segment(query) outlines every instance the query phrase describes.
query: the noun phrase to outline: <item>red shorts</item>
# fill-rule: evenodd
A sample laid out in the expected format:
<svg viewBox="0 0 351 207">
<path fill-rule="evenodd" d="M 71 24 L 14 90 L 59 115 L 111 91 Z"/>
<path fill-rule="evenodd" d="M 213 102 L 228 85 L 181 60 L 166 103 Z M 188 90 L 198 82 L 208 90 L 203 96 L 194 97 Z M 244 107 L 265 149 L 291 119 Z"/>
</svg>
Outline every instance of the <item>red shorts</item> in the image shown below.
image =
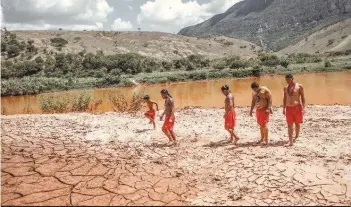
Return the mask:
<svg viewBox="0 0 351 207">
<path fill-rule="evenodd" d="M 163 130 L 173 130 L 174 125 L 175 121 L 175 117 L 173 115 L 172 119 L 171 116 L 166 116 L 165 119 L 162 129 Z"/>
<path fill-rule="evenodd" d="M 286 120 L 289 125 L 293 124 L 294 123 L 303 123 L 303 120 L 302 105 L 296 105 L 298 106 L 290 107 L 286 107 Z"/>
<path fill-rule="evenodd" d="M 153 121 L 155 118 L 156 111 L 154 109 L 150 109 L 152 110 L 147 111 L 144 115 L 152 118 Z"/>
<path fill-rule="evenodd" d="M 236 119 L 236 115 L 235 110 L 230 110 L 232 111 L 228 111 L 225 117 L 225 128 L 227 128 L 231 129 L 235 127 L 236 121 L 235 123 Z"/>
<path fill-rule="evenodd" d="M 266 112 L 266 109 L 256 109 L 256 113 L 257 121 L 259 125 L 264 125 L 268 123 L 269 119 L 269 113 Z"/>
</svg>

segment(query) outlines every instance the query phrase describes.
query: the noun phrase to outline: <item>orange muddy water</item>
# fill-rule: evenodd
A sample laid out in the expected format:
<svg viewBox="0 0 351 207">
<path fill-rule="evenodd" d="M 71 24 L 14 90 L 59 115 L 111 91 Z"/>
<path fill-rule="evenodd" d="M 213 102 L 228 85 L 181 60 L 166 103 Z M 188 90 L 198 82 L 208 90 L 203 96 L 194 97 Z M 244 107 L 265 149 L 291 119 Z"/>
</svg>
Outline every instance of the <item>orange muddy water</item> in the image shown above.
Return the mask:
<svg viewBox="0 0 351 207">
<path fill-rule="evenodd" d="M 145 88 L 145 92 L 155 101 L 159 103 L 161 110 L 163 107 L 163 101 L 160 95 L 161 88 L 167 88 L 175 100 L 176 108 L 182 108 L 188 106 L 217 107 L 223 107 L 224 103 L 224 97 L 219 88 L 226 83 L 230 88 L 235 98 L 235 102 L 236 106 L 249 106 L 251 102 L 252 92 L 250 85 L 252 81 L 258 81 L 260 85 L 267 86 L 271 91 L 273 95 L 273 105 L 278 106 L 282 105 L 283 93 L 283 88 L 286 84 L 284 76 L 276 75 L 272 76 L 263 76 L 259 78 L 230 79 L 212 80 L 164 84 L 142 86 L 114 88 L 74 91 L 57 92 L 52 94 L 64 97 L 76 95 L 82 93 L 87 93 L 92 95 L 95 100 L 102 100 L 102 104 L 97 109 L 98 112 L 102 112 L 113 111 L 112 106 L 108 98 L 108 93 L 122 92 L 129 100 L 133 93 Z M 351 74 L 350 70 L 345 72 L 312 73 L 295 75 L 295 81 L 304 85 L 307 104 L 351 104 L 351 96 L 350 92 Z M 1 98 L 2 109 L 6 115 L 14 114 L 33 113 L 42 113 L 40 108 L 39 99 L 39 95 L 28 95 L 26 96 L 4 97 Z"/>
</svg>

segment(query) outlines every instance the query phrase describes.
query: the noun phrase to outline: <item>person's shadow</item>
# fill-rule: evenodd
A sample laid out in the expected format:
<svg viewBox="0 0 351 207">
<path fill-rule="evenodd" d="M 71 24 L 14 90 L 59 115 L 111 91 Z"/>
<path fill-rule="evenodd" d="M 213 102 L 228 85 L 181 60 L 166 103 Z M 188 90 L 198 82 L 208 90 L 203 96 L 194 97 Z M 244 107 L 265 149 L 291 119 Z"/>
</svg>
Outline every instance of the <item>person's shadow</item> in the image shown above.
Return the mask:
<svg viewBox="0 0 351 207">
<path fill-rule="evenodd" d="M 230 150 L 239 148 L 252 147 L 260 147 L 264 148 L 269 147 L 281 147 L 285 145 L 287 143 L 283 141 L 270 142 L 266 145 L 262 145 L 256 141 L 252 142 L 238 143 L 235 145 L 234 145 L 228 140 L 220 140 L 222 141 L 215 142 L 211 142 L 207 144 L 203 145 L 203 147 L 217 148 L 220 147 L 228 146 L 232 146 L 233 147 L 227 149 Z M 240 142 L 240 141 L 241 140 L 237 141 Z"/>
<path fill-rule="evenodd" d="M 262 145 L 256 141 L 256 142 L 237 143 L 236 145 L 233 145 L 233 147 L 228 149 L 229 150 L 238 149 L 236 148 L 253 147 L 260 147 L 264 148 L 273 147 L 282 147 L 287 143 L 284 141 L 280 141 L 270 142 L 269 141 L 267 145 Z"/>
<path fill-rule="evenodd" d="M 217 148 L 220 147 L 231 145 L 230 141 L 228 140 L 220 140 L 222 141 L 215 142 L 211 142 L 207 144 L 203 145 L 203 147 Z"/>
<path fill-rule="evenodd" d="M 169 147 L 167 148 L 173 147 L 176 145 L 171 145 L 168 143 L 150 143 L 152 144 L 148 145 L 148 147 L 159 148 L 164 148 Z"/>
<path fill-rule="evenodd" d="M 147 131 L 150 131 L 152 129 L 138 129 L 134 132 L 137 133 L 143 133 Z"/>
</svg>

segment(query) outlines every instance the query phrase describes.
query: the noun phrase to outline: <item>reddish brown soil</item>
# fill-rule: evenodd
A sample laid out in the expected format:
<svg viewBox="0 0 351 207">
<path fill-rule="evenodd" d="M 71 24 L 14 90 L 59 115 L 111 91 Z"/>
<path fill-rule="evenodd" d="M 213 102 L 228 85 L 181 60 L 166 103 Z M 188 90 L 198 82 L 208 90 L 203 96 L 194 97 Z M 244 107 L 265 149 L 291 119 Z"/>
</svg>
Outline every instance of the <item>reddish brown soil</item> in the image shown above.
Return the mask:
<svg viewBox="0 0 351 207">
<path fill-rule="evenodd" d="M 92 114 L 34 115 L 2 116 L 2 146 L 1 205 L 8 205 L 235 205 L 351 205 L 351 106 L 310 106 L 303 125 L 301 137 L 292 148 L 282 147 L 287 139 L 285 122 L 280 108 L 275 108 L 270 123 L 270 142 L 268 147 L 262 147 L 254 144 L 259 135 L 254 118 L 249 117 L 247 107 L 237 109 L 237 131 L 241 138 L 236 147 L 223 141 L 226 135 L 223 126 L 223 109 L 201 109 L 193 108 L 177 112 L 175 130 L 179 138 L 179 146 L 166 146 L 167 140 L 160 130 L 161 122 L 157 121 L 158 129 L 153 131 L 147 120 L 140 116 L 134 117 L 130 115 L 114 113 Z M 196 136 L 200 140 L 191 142 Z"/>
</svg>

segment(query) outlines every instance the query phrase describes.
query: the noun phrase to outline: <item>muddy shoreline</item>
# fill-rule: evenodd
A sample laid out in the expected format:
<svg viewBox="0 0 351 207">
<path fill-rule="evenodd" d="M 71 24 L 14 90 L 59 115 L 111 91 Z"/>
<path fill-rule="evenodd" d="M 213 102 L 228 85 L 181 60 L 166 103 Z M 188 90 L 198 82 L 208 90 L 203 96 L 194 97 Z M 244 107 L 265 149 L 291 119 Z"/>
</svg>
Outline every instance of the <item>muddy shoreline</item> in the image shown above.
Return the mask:
<svg viewBox="0 0 351 207">
<path fill-rule="evenodd" d="M 2 134 L 2 205 L 195 205 L 351 205 L 351 105 L 309 105 L 307 111 L 300 138 L 292 148 L 282 147 L 288 139 L 286 125 L 280 107 L 274 107 L 274 113 L 269 124 L 270 132 L 269 145 L 264 148 L 253 143 L 259 138 L 259 131 L 254 118 L 248 116 L 248 107 L 237 107 L 237 125 L 236 130 L 241 139 L 236 146 L 223 142 L 227 135 L 223 126 L 223 109 L 188 108 L 177 112 L 175 130 L 179 138 L 179 146 L 173 148 L 164 144 L 168 141 L 160 130 L 162 122 L 157 121 L 157 130 L 152 130 L 146 119 L 140 113 L 135 116 L 119 113 L 31 115 L 20 115 L 2 116 L 1 122 Z M 192 142 L 193 138 L 198 138 L 198 142 Z"/>
</svg>

